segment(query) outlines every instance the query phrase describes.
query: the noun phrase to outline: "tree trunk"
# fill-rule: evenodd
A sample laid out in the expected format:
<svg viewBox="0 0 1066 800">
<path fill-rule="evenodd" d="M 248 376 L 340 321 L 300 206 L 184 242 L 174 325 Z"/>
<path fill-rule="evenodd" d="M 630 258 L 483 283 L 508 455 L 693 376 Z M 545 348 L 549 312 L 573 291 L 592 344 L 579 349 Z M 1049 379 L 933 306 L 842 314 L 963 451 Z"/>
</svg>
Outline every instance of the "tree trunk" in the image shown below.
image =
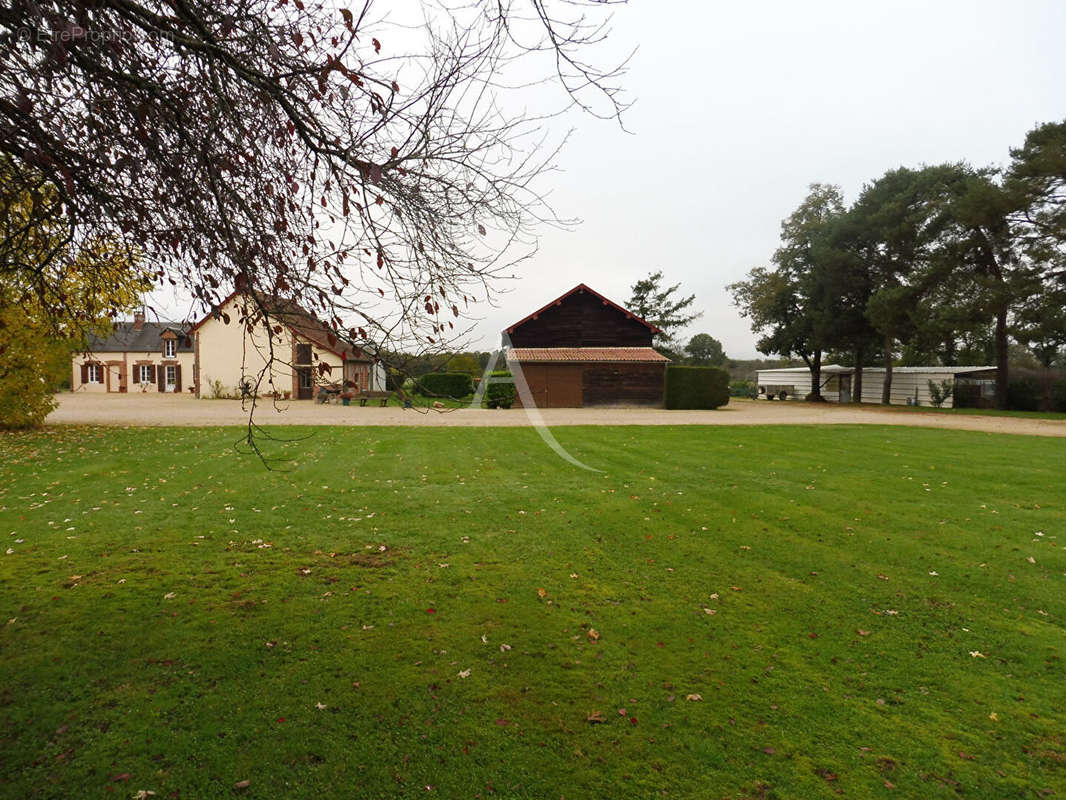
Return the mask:
<svg viewBox="0 0 1066 800">
<path fill-rule="evenodd" d="M 851 402 L 856 404 L 861 403 L 862 393 L 864 348 L 860 345 L 855 348 L 854 353 L 854 360 L 855 364 L 853 381 Z"/>
<path fill-rule="evenodd" d="M 812 383 L 811 392 L 807 399 L 818 401 L 822 400 L 821 391 L 821 377 L 822 355 L 821 349 L 814 352 L 813 360 L 810 367 Z"/>
<path fill-rule="evenodd" d="M 884 362 L 885 370 L 881 403 L 889 406 L 891 395 L 893 348 L 894 338 L 890 335 L 886 335 L 884 341 Z"/>
<path fill-rule="evenodd" d="M 1007 409 L 1008 375 L 1008 338 L 1007 325 L 1008 309 L 1004 304 L 997 311 L 995 330 L 995 344 L 997 365 L 996 382 L 996 393 L 995 400 L 997 409 L 1003 410 Z"/>
</svg>

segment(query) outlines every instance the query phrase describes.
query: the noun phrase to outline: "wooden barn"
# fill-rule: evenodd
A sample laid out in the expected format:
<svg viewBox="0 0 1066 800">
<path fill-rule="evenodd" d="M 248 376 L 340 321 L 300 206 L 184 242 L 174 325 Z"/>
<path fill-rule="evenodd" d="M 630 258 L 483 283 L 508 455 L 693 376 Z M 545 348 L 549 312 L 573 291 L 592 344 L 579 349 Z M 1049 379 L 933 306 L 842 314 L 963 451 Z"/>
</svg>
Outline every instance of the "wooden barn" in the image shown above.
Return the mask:
<svg viewBox="0 0 1066 800">
<path fill-rule="evenodd" d="M 661 407 L 663 403 L 664 373 L 668 359 L 652 348 L 652 337 L 659 329 L 583 284 L 579 285 L 505 330 L 510 342 L 508 362 L 514 372 L 517 365 L 526 381 L 537 407 L 572 407 L 614 405 Z"/>
</svg>

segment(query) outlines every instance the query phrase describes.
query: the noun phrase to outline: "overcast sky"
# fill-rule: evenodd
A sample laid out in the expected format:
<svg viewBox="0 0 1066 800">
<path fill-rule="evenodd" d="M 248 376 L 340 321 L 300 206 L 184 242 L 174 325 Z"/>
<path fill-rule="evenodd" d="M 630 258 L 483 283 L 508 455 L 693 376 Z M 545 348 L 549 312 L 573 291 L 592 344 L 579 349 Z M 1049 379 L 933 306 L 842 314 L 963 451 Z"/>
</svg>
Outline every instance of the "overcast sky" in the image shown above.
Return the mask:
<svg viewBox="0 0 1066 800">
<path fill-rule="evenodd" d="M 735 311 L 723 287 L 769 259 L 778 243 L 780 221 L 801 202 L 811 182 L 838 183 L 850 203 L 865 183 L 896 167 L 965 160 L 977 165 L 1003 165 L 1035 124 L 1066 119 L 1066 2 L 1062 0 L 879 2 L 707 2 L 703 0 L 633 0 L 617 8 L 609 46 L 617 54 L 639 47 L 623 84 L 635 105 L 625 114 L 626 133 L 617 124 L 579 115 L 568 118 L 576 131 L 544 185 L 559 216 L 584 220 L 574 231 L 545 230 L 538 251 L 492 308 L 483 305 L 470 345 L 485 350 L 498 346 L 500 331 L 581 282 L 624 305 L 632 283 L 656 269 L 691 294 L 704 314 L 681 338 L 704 331 L 720 339 L 731 358 L 756 358 L 755 336 Z M 167 313 L 182 316 L 189 309 L 157 295 L 151 300 Z"/>
<path fill-rule="evenodd" d="M 583 118 L 559 161 L 563 171 L 549 179 L 557 212 L 584 220 L 574 232 L 545 232 L 537 255 L 477 328 L 484 350 L 496 346 L 500 330 L 581 282 L 623 304 L 634 281 L 657 269 L 692 294 L 704 315 L 687 333 L 707 332 L 721 340 L 732 358 L 757 357 L 754 334 L 732 307 L 723 287 L 769 259 L 778 242 L 780 221 L 800 203 L 811 182 L 839 183 L 850 203 L 865 183 L 896 167 L 963 160 L 980 165 L 1004 164 L 1036 123 L 1066 119 L 1066 2 L 1027 0 L 1012 2 L 812 2 L 722 3 L 693 0 L 634 0 L 616 11 L 612 37 L 616 47 L 639 46 L 624 85 L 636 103 L 626 116 L 627 135 L 610 123 Z"/>
</svg>

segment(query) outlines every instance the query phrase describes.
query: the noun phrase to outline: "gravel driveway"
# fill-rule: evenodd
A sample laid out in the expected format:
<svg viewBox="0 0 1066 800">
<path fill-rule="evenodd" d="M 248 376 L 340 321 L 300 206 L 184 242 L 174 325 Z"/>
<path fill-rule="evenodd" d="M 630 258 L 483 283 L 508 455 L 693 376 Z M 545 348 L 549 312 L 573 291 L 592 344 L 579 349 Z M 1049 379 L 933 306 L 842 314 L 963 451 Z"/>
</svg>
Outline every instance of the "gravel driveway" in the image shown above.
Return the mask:
<svg viewBox="0 0 1066 800">
<path fill-rule="evenodd" d="M 870 407 L 857 408 L 830 404 L 734 400 L 726 407 L 713 411 L 668 411 L 660 409 L 611 408 L 545 409 L 538 412 L 548 426 L 581 425 L 667 425 L 882 424 L 956 429 L 1044 436 L 1066 436 L 1066 421 L 1007 417 L 963 415 Z M 247 424 L 247 412 L 237 400 L 197 400 L 189 395 L 64 393 L 56 396 L 60 406 L 47 418 L 48 424 L 84 424 L 130 426 L 214 426 Z M 522 410 L 496 410 L 464 409 L 442 411 L 314 404 L 310 401 L 283 401 L 276 410 L 269 401 L 258 407 L 255 422 L 264 425 L 359 425 L 463 427 L 478 426 L 529 426 L 531 418 Z"/>
</svg>

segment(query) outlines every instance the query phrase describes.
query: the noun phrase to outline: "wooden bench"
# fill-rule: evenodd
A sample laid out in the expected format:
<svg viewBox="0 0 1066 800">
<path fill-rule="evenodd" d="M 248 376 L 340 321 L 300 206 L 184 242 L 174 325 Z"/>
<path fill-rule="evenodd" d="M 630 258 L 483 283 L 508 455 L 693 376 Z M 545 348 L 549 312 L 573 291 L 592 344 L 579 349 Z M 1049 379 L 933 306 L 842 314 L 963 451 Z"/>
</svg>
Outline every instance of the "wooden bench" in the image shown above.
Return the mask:
<svg viewBox="0 0 1066 800">
<path fill-rule="evenodd" d="M 359 401 L 359 405 L 365 407 L 370 400 L 380 400 L 380 407 L 386 407 L 393 392 L 370 391 L 357 393 L 353 398 Z"/>
</svg>

